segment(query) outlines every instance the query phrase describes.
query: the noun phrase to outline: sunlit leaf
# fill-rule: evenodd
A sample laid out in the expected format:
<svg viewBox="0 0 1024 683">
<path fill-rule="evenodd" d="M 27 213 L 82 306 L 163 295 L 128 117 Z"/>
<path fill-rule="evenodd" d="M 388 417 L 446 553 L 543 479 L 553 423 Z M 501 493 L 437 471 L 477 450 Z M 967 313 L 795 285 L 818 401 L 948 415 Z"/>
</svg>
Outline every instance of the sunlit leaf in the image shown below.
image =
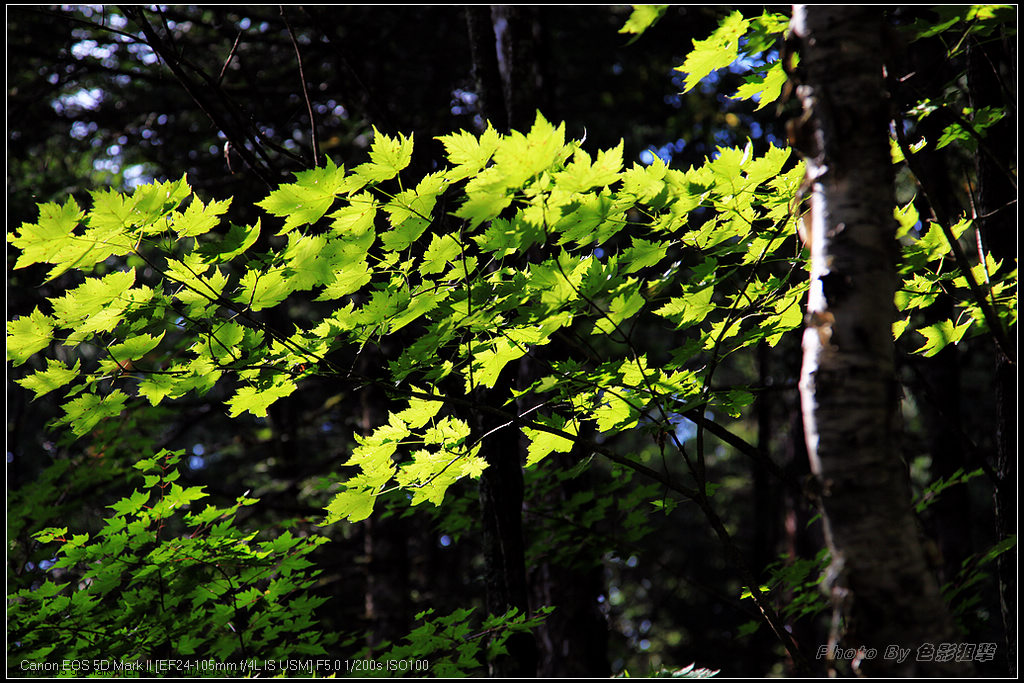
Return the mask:
<svg viewBox="0 0 1024 683">
<path fill-rule="evenodd" d="M 717 29 L 706 40 L 693 40 L 693 47 L 680 67 L 676 67 L 676 70 L 686 73 L 684 93 L 691 90 L 702 80 L 716 70 L 727 67 L 737 59 L 739 51 L 739 40 L 747 30 L 749 22 L 739 11 L 735 11 L 722 21 Z"/>
<path fill-rule="evenodd" d="M 629 17 L 621 29 L 619 29 L 619 33 L 623 33 L 634 34 L 634 41 L 656 23 L 663 15 L 668 7 L 667 5 L 634 5 Z"/>
</svg>

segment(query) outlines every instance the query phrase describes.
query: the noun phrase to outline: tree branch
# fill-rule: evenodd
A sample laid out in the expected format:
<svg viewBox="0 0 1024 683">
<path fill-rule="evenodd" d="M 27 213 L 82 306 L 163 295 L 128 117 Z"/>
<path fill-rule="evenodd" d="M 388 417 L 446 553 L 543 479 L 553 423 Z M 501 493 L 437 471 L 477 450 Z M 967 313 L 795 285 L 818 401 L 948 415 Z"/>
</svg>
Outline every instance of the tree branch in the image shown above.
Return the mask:
<svg viewBox="0 0 1024 683">
<path fill-rule="evenodd" d="M 948 215 L 937 200 L 938 195 L 927 179 L 927 175 L 921 172 L 914 158 L 902 127 L 897 120 L 894 126 L 899 146 L 911 171 L 914 175 L 931 208 L 935 220 L 939 225 L 951 249 L 957 266 L 965 280 L 975 303 L 979 308 L 998 348 L 1005 358 L 1012 364 L 1016 364 L 1016 351 L 1015 344 L 1008 336 L 997 313 L 991 305 L 989 298 L 975 279 L 969 262 L 958 240 L 952 232 L 952 217 Z"/>
</svg>

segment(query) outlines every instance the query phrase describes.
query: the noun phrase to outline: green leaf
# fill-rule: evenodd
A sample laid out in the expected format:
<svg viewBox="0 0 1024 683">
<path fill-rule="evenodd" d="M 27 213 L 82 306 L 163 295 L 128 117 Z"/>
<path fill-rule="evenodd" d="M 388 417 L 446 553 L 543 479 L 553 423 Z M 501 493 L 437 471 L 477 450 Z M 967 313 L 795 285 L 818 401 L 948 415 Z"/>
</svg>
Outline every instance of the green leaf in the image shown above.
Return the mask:
<svg viewBox="0 0 1024 683">
<path fill-rule="evenodd" d="M 780 13 L 773 13 L 766 10 L 751 22 L 751 29 L 746 38 L 744 50 L 747 54 L 756 55 L 770 50 L 776 47 L 781 37 L 783 37 L 789 27 L 790 19 L 787 15 Z"/>
<path fill-rule="evenodd" d="M 938 501 L 939 497 L 943 491 L 955 485 L 965 483 L 976 477 L 981 476 L 985 470 L 978 469 L 966 474 L 962 468 L 961 468 L 946 478 L 940 478 L 931 484 L 918 496 L 914 502 L 915 511 L 919 514 L 923 513 L 926 509 Z"/>
<path fill-rule="evenodd" d="M 921 218 L 913 200 L 903 207 L 897 206 L 894 210 L 894 215 L 899 225 L 896 237 L 899 239 L 907 235 L 918 223 Z"/>
<path fill-rule="evenodd" d="M 138 387 L 139 394 L 149 400 L 150 404 L 154 406 L 158 405 L 164 398 L 181 396 L 189 390 L 181 386 L 180 379 L 169 373 L 165 374 L 153 374 L 144 376 L 140 381 Z"/>
<path fill-rule="evenodd" d="M 198 356 L 203 356 L 211 358 L 216 362 L 225 363 L 237 360 L 240 355 L 239 346 L 244 340 L 246 328 L 234 320 L 219 324 L 207 334 L 205 338 L 199 338 L 191 349 Z"/>
<path fill-rule="evenodd" d="M 578 288 L 590 265 L 588 261 L 576 259 L 564 252 L 554 259 L 550 259 L 544 263 L 531 265 L 528 275 L 529 286 L 540 292 L 540 303 L 546 307 L 546 314 L 550 313 L 565 304 L 578 298 Z"/>
<path fill-rule="evenodd" d="M 233 299 L 253 311 L 257 311 L 276 306 L 289 296 L 294 289 L 284 267 L 276 267 L 263 271 L 257 268 L 249 269 L 239 283 L 240 293 Z"/>
<path fill-rule="evenodd" d="M 638 202 L 649 204 L 656 210 L 660 210 L 668 196 L 666 178 L 669 169 L 661 158 L 656 156 L 649 165 L 644 166 L 634 163 L 633 167 L 621 174 L 623 192 L 636 198 Z"/>
<path fill-rule="evenodd" d="M 59 253 L 69 247 L 75 238 L 75 231 L 85 216 L 72 196 L 62 205 L 48 203 L 39 205 L 39 217 L 36 224 L 24 223 L 17 232 L 8 235 L 8 241 L 21 252 L 14 266 L 15 270 L 39 263 L 55 263 Z"/>
<path fill-rule="evenodd" d="M 556 186 L 560 192 L 575 193 L 583 192 L 596 187 L 606 187 L 615 183 L 619 178 L 623 162 L 623 142 L 613 149 L 599 151 L 596 161 L 592 162 L 590 156 L 581 149 L 577 149 L 571 162 L 561 171 L 555 174 Z"/>
<path fill-rule="evenodd" d="M 394 229 L 381 235 L 381 241 L 386 249 L 396 251 L 403 250 L 417 240 L 431 223 L 433 210 L 439 194 L 445 189 L 447 182 L 441 172 L 426 176 L 414 190 L 402 191 L 383 207 Z"/>
<path fill-rule="evenodd" d="M 535 465 L 552 452 L 569 453 L 575 443 L 569 438 L 548 432 L 524 427 L 522 432 L 530 441 L 526 462 L 527 467 Z M 545 417 L 541 416 L 535 420 L 538 424 L 542 424 L 564 432 L 572 436 L 578 435 L 578 426 L 573 422 L 568 422 L 560 416 Z"/>
<path fill-rule="evenodd" d="M 193 634 L 182 634 L 174 643 L 174 651 L 179 654 L 184 655 L 192 655 L 196 654 L 198 646 L 204 642 L 203 638 Z"/>
<path fill-rule="evenodd" d="M 116 516 L 121 517 L 127 515 L 134 515 L 138 514 L 150 499 L 151 494 L 145 491 L 135 490 L 129 497 L 123 498 L 118 502 L 108 506 L 115 512 Z"/>
<path fill-rule="evenodd" d="M 579 197 L 573 202 L 572 207 L 554 226 L 554 231 L 562 233 L 559 244 L 564 244 L 571 241 L 582 247 L 594 243 L 604 243 L 625 226 L 626 222 L 624 207 L 607 194 L 603 193 L 599 195 L 588 194 Z"/>
<path fill-rule="evenodd" d="M 49 543 L 59 538 L 65 537 L 68 531 L 68 527 L 49 527 L 36 532 L 31 536 L 41 543 Z"/>
<path fill-rule="evenodd" d="M 168 490 L 158 504 L 169 510 L 179 507 L 186 507 L 192 502 L 209 496 L 204 492 L 200 486 L 184 488 L 173 482 Z M 156 505 L 153 510 L 157 510 Z"/>
<path fill-rule="evenodd" d="M 434 292 L 432 287 L 425 286 L 417 291 L 410 293 L 410 297 L 403 307 L 390 318 L 388 329 L 389 333 L 393 333 L 434 309 L 448 296 L 448 292 Z"/>
<path fill-rule="evenodd" d="M 685 295 L 681 297 L 673 297 L 670 302 L 653 312 L 664 317 L 676 324 L 678 330 L 704 321 L 715 308 L 712 299 L 714 292 L 714 286 L 701 287 L 687 288 Z"/>
<path fill-rule="evenodd" d="M 566 156 L 564 124 L 554 127 L 538 112 L 530 132 L 525 135 L 515 130 L 502 138 L 493 158 L 493 164 L 476 175 L 465 184 L 466 199 L 456 212 L 457 216 L 468 220 L 470 229 L 497 217 L 512 201 L 511 193 L 524 187 L 528 181 L 563 161 Z"/>
<path fill-rule="evenodd" d="M 87 434 L 102 420 L 117 417 L 124 410 L 128 397 L 121 390 L 114 390 L 109 395 L 101 397 L 94 394 L 85 394 L 64 404 L 64 408 L 66 415 L 58 420 L 56 424 L 69 424 L 75 436 L 80 437 Z"/>
<path fill-rule="evenodd" d="M 623 272 L 628 274 L 658 263 L 665 257 L 668 245 L 665 241 L 657 242 L 634 238 L 632 242 L 632 246 L 625 251 L 620 259 L 620 264 L 628 264 Z"/>
<path fill-rule="evenodd" d="M 194 197 L 183 213 L 175 213 L 172 219 L 173 229 L 182 237 L 193 237 L 207 233 L 219 224 L 221 215 L 227 211 L 231 203 L 230 199 L 222 201 L 214 201 L 207 205 L 202 202 L 198 197 Z"/>
<path fill-rule="evenodd" d="M 460 244 L 452 234 L 440 235 L 435 234 L 423 257 L 419 270 L 422 275 L 437 274 L 443 272 L 448 263 L 458 259 L 462 251 Z"/>
<path fill-rule="evenodd" d="M 501 171 L 505 187 L 516 188 L 523 186 L 527 181 L 558 162 L 565 146 L 565 135 L 564 124 L 555 127 L 538 112 L 529 133 L 525 135 L 514 130 L 504 138 L 494 156 L 495 168 Z"/>
<path fill-rule="evenodd" d="M 323 301 L 335 299 L 356 292 L 371 280 L 371 274 L 369 266 L 364 260 L 354 263 L 349 263 L 342 265 L 335 271 L 333 280 L 326 285 L 323 292 L 316 300 Z"/>
<path fill-rule="evenodd" d="M 285 234 L 302 225 L 312 225 L 321 219 L 331 207 L 338 196 L 343 192 L 350 189 L 351 183 L 346 181 L 344 167 L 338 167 L 328 158 L 324 167 L 316 168 L 296 173 L 294 183 L 282 185 L 272 192 L 262 201 L 256 204 L 273 215 L 286 218 L 281 233 Z"/>
<path fill-rule="evenodd" d="M 219 266 L 213 266 L 212 272 L 209 264 L 204 263 L 196 252 L 184 254 L 182 260 L 168 259 L 165 274 L 168 279 L 180 285 L 173 297 L 187 306 L 187 316 L 194 318 L 204 318 L 212 315 L 214 304 L 223 294 L 228 279 Z"/>
<path fill-rule="evenodd" d="M 142 334 L 128 337 L 124 342 L 108 347 L 107 352 L 114 362 L 119 364 L 140 359 L 157 347 L 164 336 L 163 331 L 159 336 L 154 336 L 147 334 Z"/>
<path fill-rule="evenodd" d="M 327 515 L 323 525 L 328 525 L 344 519 L 353 523 L 361 521 L 369 517 L 373 512 L 375 497 L 371 492 L 349 489 L 336 494 L 326 509 Z"/>
<path fill-rule="evenodd" d="M 464 131 L 436 138 L 444 145 L 448 160 L 455 166 L 446 172 L 447 179 L 451 182 L 455 182 L 477 175 L 488 163 L 501 142 L 501 137 L 489 123 L 487 128 L 479 137 Z"/>
<path fill-rule="evenodd" d="M 665 5 L 634 5 L 630 16 L 620 30 L 619 28 L 619 33 L 635 35 L 630 42 L 632 42 L 639 38 L 642 34 L 656 23 L 664 14 L 668 7 Z"/>
<path fill-rule="evenodd" d="M 93 211 L 90 215 L 90 226 L 94 225 L 97 220 L 110 220 L 114 223 L 119 223 L 142 228 L 152 227 L 154 230 L 144 230 L 145 234 L 158 234 L 165 230 L 163 218 L 193 194 L 185 175 L 178 179 L 164 182 L 153 182 L 137 187 L 127 201 L 119 202 L 122 208 L 131 208 L 126 220 L 126 215 L 101 217 L 97 215 L 102 205 L 101 201 L 95 201 Z M 117 194 L 112 192 L 108 196 Z"/>
<path fill-rule="evenodd" d="M 253 226 L 245 226 L 231 225 L 228 231 L 223 238 L 213 242 L 205 242 L 198 247 L 197 253 L 202 256 L 204 261 L 208 263 L 226 263 L 248 250 L 258 240 L 261 230 L 261 222 L 259 218 Z"/>
<path fill-rule="evenodd" d="M 639 283 L 630 278 L 615 290 L 615 295 L 607 311 L 595 321 L 595 333 L 600 332 L 609 335 L 621 330 L 620 326 L 642 309 L 646 302 L 640 291 Z"/>
<path fill-rule="evenodd" d="M 60 360 L 47 359 L 48 366 L 46 370 L 40 370 L 25 378 L 16 380 L 17 383 L 35 393 L 33 401 L 46 394 L 67 384 L 76 378 L 80 373 L 80 361 L 76 360 L 74 366 L 69 368 Z"/>
<path fill-rule="evenodd" d="M 958 122 L 951 124 L 945 128 L 937 143 L 936 148 L 939 149 L 958 141 L 970 151 L 974 151 L 977 147 L 979 137 L 983 137 L 986 129 L 1006 116 L 1006 110 L 994 107 L 986 107 L 975 111 L 969 108 L 962 109 L 963 123 Z M 968 116 L 971 120 L 967 120 Z"/>
<path fill-rule="evenodd" d="M 801 304 L 805 289 L 804 287 L 794 287 L 784 296 L 775 303 L 772 308 L 776 315 L 770 317 L 764 324 L 779 332 L 766 338 L 766 342 L 774 348 L 786 332 L 798 329 L 803 325 L 804 313 Z"/>
<path fill-rule="evenodd" d="M 972 325 L 974 321 L 970 320 L 958 326 L 952 321 L 947 319 L 943 321 L 918 330 L 926 338 L 926 343 L 914 352 L 927 357 L 934 356 L 950 343 L 957 344 Z"/>
<path fill-rule="evenodd" d="M 472 237 L 482 251 L 494 252 L 496 256 L 500 257 L 524 251 L 533 244 L 540 243 L 544 238 L 543 227 L 527 222 L 522 215 L 518 215 L 510 221 L 499 218 L 493 219 L 483 233 Z"/>
<path fill-rule="evenodd" d="M 35 590 L 31 592 L 31 598 L 42 601 L 47 600 L 51 600 L 63 590 L 68 584 L 59 585 L 51 581 L 45 581 Z"/>
<path fill-rule="evenodd" d="M 299 291 L 311 289 L 334 281 L 338 272 L 354 259 L 345 240 L 330 239 L 325 235 L 304 235 L 292 232 L 282 256 L 286 266 L 286 276 L 288 289 Z"/>
<path fill-rule="evenodd" d="M 85 230 L 81 234 L 65 223 L 68 232 L 59 239 L 55 237 L 51 244 L 55 251 L 48 253 L 46 260 L 55 266 L 47 275 L 48 281 L 73 268 L 86 271 L 111 257 L 129 254 L 139 245 L 141 236 L 164 233 L 167 228 L 166 215 L 192 193 L 183 177 L 178 181 L 139 186 L 130 197 L 114 191 L 92 192 L 93 208 L 89 213 Z M 41 217 L 52 227 L 54 215 Z"/>
<path fill-rule="evenodd" d="M 901 288 L 896 292 L 895 301 L 898 311 L 904 311 L 916 308 L 927 308 L 943 293 L 940 285 L 935 279 L 916 274 L 904 281 Z"/>
<path fill-rule="evenodd" d="M 617 393 L 606 392 L 598 406 L 593 412 L 593 416 L 596 420 L 598 429 L 602 432 L 607 433 L 616 432 L 631 428 L 636 425 L 639 418 L 640 412 L 631 402 L 622 397 L 620 389 Z"/>
<path fill-rule="evenodd" d="M 684 92 L 691 90 L 702 80 L 716 70 L 727 67 L 737 59 L 739 50 L 739 40 L 746 32 L 750 22 L 739 11 L 735 11 L 724 19 L 710 37 L 704 40 L 693 40 L 693 49 L 687 56 L 682 66 L 675 69 L 685 73 Z"/>
<path fill-rule="evenodd" d="M 27 316 L 22 316 L 7 322 L 7 360 L 16 366 L 24 363 L 35 354 L 49 345 L 52 340 L 56 321 L 45 315 L 37 308 Z"/>
<path fill-rule="evenodd" d="M 439 395 L 436 400 L 417 398 L 410 399 L 408 408 L 398 413 L 396 417 L 412 429 L 420 429 L 429 423 L 436 415 L 444 405 L 444 397 Z"/>
<path fill-rule="evenodd" d="M 525 345 L 504 337 L 500 337 L 487 344 L 481 344 L 479 350 L 474 352 L 472 360 L 472 372 L 466 371 L 465 375 L 467 392 L 472 389 L 471 382 L 476 386 L 493 387 L 504 367 L 510 362 L 523 356 L 528 349 Z"/>
<path fill-rule="evenodd" d="M 758 99 L 758 105 L 755 110 L 759 110 L 776 101 L 780 98 L 788 76 L 779 60 L 770 65 L 763 75 L 756 75 L 747 79 L 745 83 L 737 89 L 734 99 Z"/>
<path fill-rule="evenodd" d="M 905 256 L 914 263 L 921 259 L 928 263 L 942 258 L 951 252 L 951 246 L 941 226 L 931 221 L 926 232 L 917 240 L 905 249 Z M 952 233 L 957 239 L 971 224 L 971 220 L 963 219 L 951 228 Z"/>
<path fill-rule="evenodd" d="M 369 239 L 372 243 L 374 222 L 380 203 L 371 195 L 367 193 L 360 193 L 349 198 L 348 202 L 329 216 L 334 219 L 331 225 L 333 231 L 340 236 L 344 236 L 348 241 L 354 241 L 360 238 Z M 367 250 L 370 245 L 366 244 Z"/>
<path fill-rule="evenodd" d="M 297 386 L 289 376 L 276 375 L 271 380 L 241 387 L 231 399 L 226 402 L 229 407 L 229 416 L 234 418 L 245 412 L 249 412 L 256 417 L 266 417 L 268 407 L 279 399 L 289 395 L 295 391 Z"/>
<path fill-rule="evenodd" d="M 910 315 L 908 317 L 902 320 L 898 320 L 893 323 L 892 328 L 894 340 L 898 340 L 903 334 L 909 325 L 910 323 Z"/>
<path fill-rule="evenodd" d="M 353 172 L 369 182 L 377 183 L 392 179 L 410 164 L 413 147 L 413 137 L 407 138 L 400 134 L 396 139 L 382 134 L 374 127 L 374 137 L 370 153 L 370 161 L 355 168 Z"/>
<path fill-rule="evenodd" d="M 502 211 L 512 203 L 512 196 L 499 180 L 485 171 L 471 179 L 467 185 L 466 199 L 456 211 L 456 216 L 468 220 L 470 231 L 486 222 L 497 218 Z"/>
<path fill-rule="evenodd" d="M 62 326 L 69 328 L 79 328 L 81 322 L 94 316 L 114 303 L 114 310 L 110 313 L 119 314 L 128 301 L 122 298 L 135 282 L 135 268 L 124 271 L 115 271 L 101 278 L 89 278 L 81 285 L 71 290 L 61 297 L 52 300 L 55 316 Z"/>
</svg>

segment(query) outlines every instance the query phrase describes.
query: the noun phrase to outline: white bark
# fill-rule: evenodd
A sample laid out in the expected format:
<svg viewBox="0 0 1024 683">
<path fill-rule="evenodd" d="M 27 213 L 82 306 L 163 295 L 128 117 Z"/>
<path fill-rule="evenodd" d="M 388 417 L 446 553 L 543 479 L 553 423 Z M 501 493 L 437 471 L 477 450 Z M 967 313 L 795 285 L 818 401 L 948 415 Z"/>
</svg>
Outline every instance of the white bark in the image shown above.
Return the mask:
<svg viewBox="0 0 1024 683">
<path fill-rule="evenodd" d="M 827 539 L 833 559 L 827 583 L 836 613 L 831 645 L 866 649 L 864 658 L 852 663 L 861 673 L 898 675 L 963 674 L 962 666 L 916 662 L 917 648 L 929 643 L 936 647 L 954 641 L 953 625 L 925 559 L 918 527 L 912 512 L 906 469 L 899 456 L 899 389 L 895 375 L 892 324 L 895 318 L 894 296 L 897 283 L 893 181 L 887 136 L 889 118 L 883 78 L 882 16 L 878 7 L 845 6 L 795 6 L 791 28 L 800 42 L 800 69 L 804 75 L 797 92 L 805 109 L 799 136 L 812 185 L 812 269 L 803 346 L 801 393 L 808 451 L 822 502 Z M 911 654 L 902 663 L 882 657 L 888 647 L 910 649 Z"/>
</svg>

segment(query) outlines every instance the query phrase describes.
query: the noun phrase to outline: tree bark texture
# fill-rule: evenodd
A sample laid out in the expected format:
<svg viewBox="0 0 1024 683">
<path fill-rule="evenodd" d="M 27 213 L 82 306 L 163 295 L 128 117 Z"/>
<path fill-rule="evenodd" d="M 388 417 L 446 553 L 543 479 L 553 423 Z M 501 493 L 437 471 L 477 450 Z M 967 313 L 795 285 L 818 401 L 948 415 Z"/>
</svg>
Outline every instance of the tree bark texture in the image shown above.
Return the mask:
<svg viewBox="0 0 1024 683">
<path fill-rule="evenodd" d="M 961 663 L 916 662 L 917 648 L 955 641 L 953 622 L 940 595 L 938 583 L 927 567 L 920 531 L 912 512 L 907 472 L 898 452 L 899 392 L 895 374 L 892 324 L 895 318 L 894 296 L 897 284 L 893 176 L 887 136 L 889 117 L 883 75 L 882 13 L 880 8 L 860 6 L 796 6 L 791 27 L 799 45 L 801 80 L 796 90 L 804 109 L 793 136 L 806 161 L 811 189 L 812 262 L 801 375 L 802 410 L 810 465 L 823 506 L 826 539 L 833 559 L 825 583 L 835 610 L 829 646 L 860 649 L 861 655 L 848 662 L 858 674 L 906 676 L 966 673 Z M 891 646 L 910 650 L 903 662 L 881 656 Z"/>
</svg>

